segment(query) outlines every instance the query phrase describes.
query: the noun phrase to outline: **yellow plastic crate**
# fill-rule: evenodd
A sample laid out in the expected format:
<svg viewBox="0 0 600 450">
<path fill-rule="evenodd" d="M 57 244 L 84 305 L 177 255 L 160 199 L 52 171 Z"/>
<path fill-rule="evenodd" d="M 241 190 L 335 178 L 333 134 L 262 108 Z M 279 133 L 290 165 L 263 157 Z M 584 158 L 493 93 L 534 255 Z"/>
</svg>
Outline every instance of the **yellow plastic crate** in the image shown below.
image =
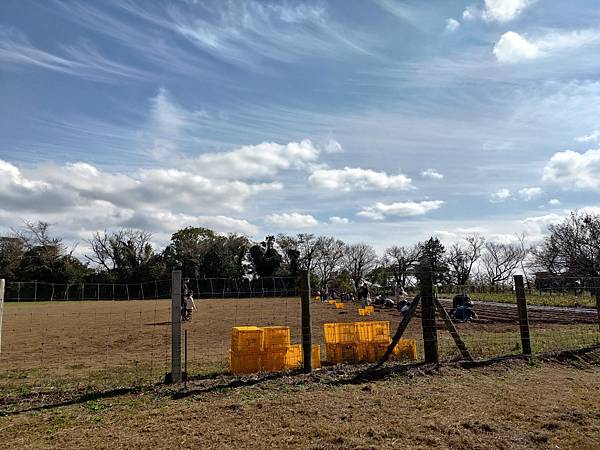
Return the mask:
<svg viewBox="0 0 600 450">
<path fill-rule="evenodd" d="M 359 308 L 358 311 L 359 316 L 366 316 L 368 315 L 368 311 L 364 308 Z"/>
<path fill-rule="evenodd" d="M 263 351 L 279 350 L 283 351 L 287 350 L 290 345 L 291 338 L 290 327 L 282 326 L 269 326 L 265 327 L 261 327 L 264 333 L 263 338 Z"/>
<path fill-rule="evenodd" d="M 401 339 L 398 343 L 394 349 L 394 355 L 395 359 L 399 360 L 406 359 L 413 361 L 417 360 L 417 353 L 416 340 L 412 339 Z"/>
<path fill-rule="evenodd" d="M 289 348 L 286 354 L 285 369 L 293 369 L 301 367 L 303 363 L 303 353 L 302 344 L 292 344 Z M 312 369 L 321 368 L 320 346 L 317 343 L 312 346 Z"/>
<path fill-rule="evenodd" d="M 338 309 L 343 309 L 345 305 L 343 304 L 345 303 L 341 303 L 337 302 L 335 304 L 335 308 Z"/>
<path fill-rule="evenodd" d="M 246 374 L 258 372 L 261 370 L 261 353 L 239 353 L 229 350 L 228 355 L 229 371 L 234 374 Z"/>
<path fill-rule="evenodd" d="M 363 350 L 360 346 L 355 343 L 348 343 L 346 344 L 326 344 L 326 350 L 327 360 L 332 363 L 339 364 L 344 363 L 355 364 L 364 361 Z"/>
<path fill-rule="evenodd" d="M 356 323 L 327 323 L 323 325 L 324 329 L 324 339 L 326 344 L 344 344 L 356 342 L 357 338 Z"/>
<path fill-rule="evenodd" d="M 335 305 L 336 303 L 336 301 L 335 300 L 331 300 L 331 299 L 327 301 L 328 305 Z"/>
<path fill-rule="evenodd" d="M 282 371 L 286 369 L 286 359 L 287 349 L 282 350 L 269 350 L 262 352 L 261 357 L 261 369 L 267 372 L 275 372 Z"/>
<path fill-rule="evenodd" d="M 390 342 L 390 321 L 371 321 L 369 322 L 357 322 L 356 325 L 358 342 L 365 343 L 373 342 L 382 343 L 386 343 Z"/>
<path fill-rule="evenodd" d="M 374 313 L 375 309 L 374 310 L 374 306 L 370 305 L 364 308 L 369 314 Z"/>
<path fill-rule="evenodd" d="M 285 365 L 286 369 L 291 369 L 298 368 L 302 363 L 302 344 L 292 344 L 288 349 L 286 354 L 286 358 Z"/>
<path fill-rule="evenodd" d="M 233 352 L 246 353 L 259 353 L 263 350 L 264 336 L 264 330 L 255 326 L 240 326 L 238 327 L 233 327 L 231 339 L 231 349 Z"/>
</svg>

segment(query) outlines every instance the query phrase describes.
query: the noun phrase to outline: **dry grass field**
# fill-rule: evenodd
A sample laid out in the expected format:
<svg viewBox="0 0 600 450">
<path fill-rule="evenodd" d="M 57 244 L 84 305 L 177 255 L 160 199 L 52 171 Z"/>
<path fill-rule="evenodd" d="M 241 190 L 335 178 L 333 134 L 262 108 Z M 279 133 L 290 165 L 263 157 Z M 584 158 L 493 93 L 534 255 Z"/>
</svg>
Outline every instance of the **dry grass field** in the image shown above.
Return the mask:
<svg viewBox="0 0 600 450">
<path fill-rule="evenodd" d="M 230 376 L 191 381 L 186 392 L 163 386 L 132 391 L 115 391 L 96 396 L 86 396 L 55 405 L 0 417 L 0 440 L 5 448 L 82 448 L 140 449 L 149 448 L 255 449 L 260 448 L 322 449 L 413 449 L 438 448 L 461 449 L 527 449 L 568 448 L 595 449 L 600 447 L 600 354 L 564 360 L 511 361 L 480 368 L 464 369 L 452 365 L 434 369 L 423 366 L 397 372 L 392 367 L 376 378 L 363 378 L 351 370 L 343 371 L 336 367 L 326 368 L 313 374 L 272 377 L 251 377 L 240 383 Z"/>
<path fill-rule="evenodd" d="M 475 448 L 597 448 L 600 444 L 600 381 L 598 366 L 599 356 L 569 361 L 543 360 L 528 363 L 520 361 L 467 370 L 452 364 L 435 369 L 420 365 L 390 365 L 374 377 L 364 377 L 364 367 L 331 366 L 307 375 L 292 373 L 254 375 L 238 378 L 226 374 L 226 357 L 232 325 L 290 325 L 294 342 L 300 342 L 300 302 L 298 298 L 202 299 L 192 321 L 182 326 L 188 333 L 189 382 L 187 390 L 160 384 L 170 364 L 170 301 L 103 301 L 6 304 L 0 365 L 0 440 L 5 448 L 262 448 Z M 471 352 L 478 357 L 520 353 L 517 323 L 485 320 L 457 325 Z M 532 335 L 535 352 L 580 347 L 598 343 L 597 325 L 587 323 L 563 325 L 533 322 Z M 315 302 L 312 310 L 314 342 L 322 344 L 322 323 L 338 321 L 389 320 L 394 331 L 401 317 L 396 311 L 382 310 L 369 317 L 359 317 L 353 304 L 341 310 Z M 439 331 L 440 353 L 447 362 L 458 356 L 446 331 Z M 420 320 L 417 316 L 405 335 L 417 339 L 420 347 Z"/>
<path fill-rule="evenodd" d="M 170 300 L 147 300 L 143 301 L 99 301 L 31 303 L 9 303 L 5 305 L 2 350 L 0 357 L 0 394 L 55 391 L 63 389 L 106 388 L 147 384 L 161 381 L 170 367 Z M 257 298 L 253 299 L 220 299 L 198 300 L 193 320 L 183 325 L 188 335 L 188 368 L 191 376 L 206 376 L 225 372 L 231 329 L 235 325 L 288 325 L 292 329 L 292 342 L 300 342 L 300 300 L 296 298 Z M 482 357 L 520 353 L 518 325 L 514 322 L 482 320 L 457 325 L 473 356 Z M 596 325 L 583 323 L 564 325 L 545 323 L 532 323 L 533 348 L 535 352 L 575 348 L 598 343 L 600 338 Z M 322 357 L 326 358 L 322 335 L 323 323 L 340 321 L 389 320 L 394 331 L 401 317 L 397 311 L 380 310 L 370 317 L 358 317 L 356 306 L 349 304 L 342 310 L 313 301 L 313 341 L 322 345 Z M 446 331 L 439 331 L 440 353 L 446 361 L 459 356 Z M 420 319 L 415 317 L 404 336 L 417 339 L 419 354 L 421 354 Z"/>
</svg>

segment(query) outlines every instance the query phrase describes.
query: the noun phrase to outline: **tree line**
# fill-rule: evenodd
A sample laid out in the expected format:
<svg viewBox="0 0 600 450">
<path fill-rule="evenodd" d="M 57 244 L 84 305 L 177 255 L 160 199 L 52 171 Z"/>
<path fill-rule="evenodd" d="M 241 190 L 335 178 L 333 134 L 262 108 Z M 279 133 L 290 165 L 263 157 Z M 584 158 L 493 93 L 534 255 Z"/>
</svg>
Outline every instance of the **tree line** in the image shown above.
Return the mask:
<svg viewBox="0 0 600 450">
<path fill-rule="evenodd" d="M 240 234 L 221 234 L 207 228 L 187 227 L 173 233 L 169 244 L 160 251 L 153 247 L 151 233 L 133 229 L 97 232 L 83 243 L 85 249 L 80 257 L 74 257 L 76 247 L 68 247 L 62 238 L 52 235 L 51 226 L 45 222 L 27 222 L 19 229 L 0 239 L 0 278 L 22 281 L 42 281 L 56 283 L 110 283 L 119 282 L 136 283 L 169 278 L 172 269 L 181 269 L 185 278 L 255 278 L 277 276 L 295 276 L 299 269 L 311 271 L 314 286 L 323 289 L 356 290 L 365 282 L 375 286 L 407 288 L 414 284 L 421 270 L 433 272 L 435 282 L 441 284 L 480 284 L 499 286 L 509 284 L 515 272 L 524 274 L 528 284 L 556 278 L 570 279 L 600 277 L 600 216 L 573 211 L 562 223 L 549 226 L 547 235 L 537 244 L 528 243 L 522 234 L 509 243 L 495 242 L 477 234 L 470 235 L 445 247 L 436 236 L 410 246 L 391 246 L 378 255 L 373 246 L 366 243 L 349 244 L 333 237 L 302 233 L 295 235 L 277 234 L 256 243 Z"/>
</svg>

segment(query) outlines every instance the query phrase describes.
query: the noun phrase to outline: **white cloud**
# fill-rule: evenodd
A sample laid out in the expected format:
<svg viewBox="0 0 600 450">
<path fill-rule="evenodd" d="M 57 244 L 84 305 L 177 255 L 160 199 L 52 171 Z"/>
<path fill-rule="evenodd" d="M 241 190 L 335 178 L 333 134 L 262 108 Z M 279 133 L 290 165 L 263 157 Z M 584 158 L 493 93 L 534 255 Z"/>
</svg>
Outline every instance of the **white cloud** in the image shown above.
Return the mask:
<svg viewBox="0 0 600 450">
<path fill-rule="evenodd" d="M 502 188 L 496 192 L 491 195 L 491 197 L 490 201 L 493 203 L 498 203 L 503 202 L 511 197 L 511 192 L 510 190 L 506 188 Z"/>
<path fill-rule="evenodd" d="M 340 225 L 344 225 L 350 223 L 350 220 L 347 218 L 340 217 L 336 216 L 333 216 L 329 218 L 329 222 L 332 224 Z"/>
<path fill-rule="evenodd" d="M 274 227 L 278 227 L 284 229 L 295 229 L 306 228 L 318 225 L 318 221 L 310 214 L 302 214 L 295 212 L 290 213 L 277 213 L 266 216 L 265 223 Z"/>
<path fill-rule="evenodd" d="M 190 173 L 174 169 L 141 170 L 135 173 L 125 174 L 104 172 L 87 163 L 79 163 L 60 165 L 43 165 L 22 170 L 10 163 L 0 160 L 0 210 L 11 217 L 30 217 L 36 220 L 47 218 L 64 226 L 71 224 L 72 230 L 94 230 L 114 226 L 144 226 L 150 231 L 164 230 L 165 226 L 172 231 L 183 226 L 196 223 L 213 224 L 218 231 L 237 231 L 254 234 L 258 228 L 244 220 L 221 215 L 220 211 L 243 211 L 247 199 L 261 192 L 282 189 L 279 183 L 263 183 L 251 184 L 233 180 L 214 180 Z"/>
<path fill-rule="evenodd" d="M 529 6 L 533 4 L 535 0 L 484 0 L 485 8 L 482 13 L 482 18 L 487 21 L 492 22 L 497 22 L 504 23 L 513 20 L 523 13 Z"/>
<path fill-rule="evenodd" d="M 600 131 L 597 131 L 597 130 L 587 135 L 583 135 L 575 138 L 575 141 L 580 142 L 591 142 L 598 141 L 600 138 Z"/>
<path fill-rule="evenodd" d="M 434 169 L 430 168 L 421 172 L 421 176 L 425 178 L 429 178 L 438 180 L 442 180 L 445 176 Z"/>
<path fill-rule="evenodd" d="M 548 203 L 553 206 L 556 206 L 561 204 L 561 201 L 558 199 L 550 199 Z"/>
<path fill-rule="evenodd" d="M 201 173 L 214 178 L 236 178 L 240 179 L 273 176 L 282 170 L 307 168 L 309 163 L 317 162 L 320 151 L 310 140 L 304 140 L 300 142 L 291 142 L 287 144 L 279 144 L 267 141 L 257 145 L 250 145 L 228 152 L 205 153 L 187 161 L 190 166 L 197 169 Z"/>
<path fill-rule="evenodd" d="M 525 218 L 522 222 L 525 227 L 525 232 L 530 235 L 544 235 L 546 232 L 549 225 L 555 224 L 559 223 L 563 221 L 565 216 L 557 214 L 549 214 L 545 215 Z"/>
<path fill-rule="evenodd" d="M 374 190 L 407 190 L 413 188 L 411 179 L 402 174 L 394 175 L 389 175 L 385 172 L 379 172 L 368 169 L 346 167 L 343 169 L 320 169 L 316 170 L 309 176 L 308 180 L 311 185 L 318 188 L 335 190 L 350 191 L 359 190 L 363 191 Z"/>
<path fill-rule="evenodd" d="M 568 150 L 554 154 L 545 166 L 543 174 L 543 181 L 561 186 L 566 189 L 581 189 L 600 190 L 600 149 L 589 150 L 584 153 L 580 153 Z"/>
<path fill-rule="evenodd" d="M 493 49 L 493 52 L 499 63 L 514 63 L 537 58 L 541 56 L 541 51 L 536 45 L 530 42 L 519 34 L 512 31 L 508 31 L 502 35 L 500 39 L 495 45 Z"/>
<path fill-rule="evenodd" d="M 472 5 L 470 5 L 463 11 L 462 16 L 463 21 L 473 21 L 480 17 L 481 17 L 481 12 L 476 6 Z"/>
<path fill-rule="evenodd" d="M 407 202 L 400 202 L 388 204 L 378 202 L 372 206 L 363 208 L 357 215 L 374 220 L 382 220 L 387 216 L 397 216 L 401 217 L 418 216 L 423 215 L 433 210 L 440 208 L 445 202 L 441 201 L 430 201 L 414 202 L 411 201 Z"/>
<path fill-rule="evenodd" d="M 325 145 L 323 150 L 327 153 L 339 153 L 343 152 L 343 148 L 339 142 L 333 139 L 329 139 L 329 140 Z"/>
<path fill-rule="evenodd" d="M 543 194 L 544 191 L 539 187 L 527 187 L 529 188 L 524 188 L 519 190 L 518 193 L 519 197 L 525 201 L 529 201 Z"/>
<path fill-rule="evenodd" d="M 553 31 L 545 34 L 534 39 L 528 39 L 515 32 L 511 31 L 504 33 L 494 47 L 493 52 L 499 63 L 515 63 L 550 56 L 564 50 L 572 49 L 596 43 L 600 41 L 600 30 L 596 29 L 585 29 L 566 32 L 562 31 Z"/>
<path fill-rule="evenodd" d="M 460 22 L 453 18 L 449 18 L 446 22 L 446 26 L 445 28 L 446 32 L 453 32 L 459 29 L 460 27 Z"/>
</svg>

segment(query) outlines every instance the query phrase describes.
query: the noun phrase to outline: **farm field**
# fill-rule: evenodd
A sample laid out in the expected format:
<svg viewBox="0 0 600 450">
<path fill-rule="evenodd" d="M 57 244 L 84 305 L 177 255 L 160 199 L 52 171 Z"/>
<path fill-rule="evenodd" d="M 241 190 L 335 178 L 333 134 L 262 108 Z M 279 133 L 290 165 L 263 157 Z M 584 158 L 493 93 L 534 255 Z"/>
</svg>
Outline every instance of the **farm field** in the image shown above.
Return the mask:
<svg viewBox="0 0 600 450">
<path fill-rule="evenodd" d="M 0 395 L 15 395 L 90 388 L 98 389 L 159 383 L 170 369 L 170 300 L 147 300 L 143 301 L 93 301 L 77 302 L 9 303 L 5 305 L 2 350 L 0 357 Z M 231 327 L 238 325 L 286 325 L 291 327 L 293 342 L 300 343 L 300 300 L 296 298 L 256 298 L 252 299 L 220 299 L 198 300 L 193 320 L 182 325 L 188 336 L 188 371 L 191 376 L 213 376 L 227 372 L 227 353 L 230 343 Z M 520 342 L 518 324 L 503 317 L 494 318 L 495 311 L 483 320 L 456 325 L 474 357 L 485 357 L 520 353 Z M 598 343 L 600 335 L 595 324 L 571 322 L 561 324 L 532 321 L 531 333 L 534 352 L 577 348 Z M 359 317 L 356 305 L 348 304 L 342 311 L 318 302 L 313 302 L 313 342 L 321 345 L 321 355 L 325 359 L 322 323 L 367 320 L 388 320 L 394 332 L 401 318 L 397 311 L 379 310 L 369 317 Z M 439 331 L 440 355 L 447 361 L 459 357 L 453 342 L 445 331 Z M 417 339 L 419 358 L 422 353 L 420 318 L 415 317 L 403 337 Z"/>
<path fill-rule="evenodd" d="M 104 448 L 109 442 L 111 448 L 196 448 L 211 449 L 240 448 L 356 449 L 453 448 L 469 449 L 482 448 L 540 449 L 551 448 L 598 448 L 600 441 L 600 354 L 563 361 L 554 360 L 513 361 L 467 370 L 452 366 L 433 371 L 426 368 L 400 373 L 388 373 L 377 379 L 356 379 L 353 371 L 343 372 L 335 368 L 325 369 L 309 376 L 299 375 L 275 378 L 251 379 L 245 384 L 234 384 L 230 378 L 192 381 L 184 393 L 160 387 L 130 392 L 110 392 L 98 397 L 86 397 L 52 407 L 0 417 L 0 439 L 6 447 L 27 449 L 38 448 Z"/>
<path fill-rule="evenodd" d="M 528 305 L 550 306 L 567 307 L 581 307 L 596 308 L 596 298 L 588 294 L 576 295 L 570 292 L 565 294 L 555 293 L 543 293 L 534 292 L 526 294 Z M 511 292 L 506 292 L 502 293 L 477 293 L 469 294 L 473 300 L 506 303 L 515 303 L 515 294 Z M 445 296 L 451 298 L 451 295 L 447 294 Z"/>
</svg>

